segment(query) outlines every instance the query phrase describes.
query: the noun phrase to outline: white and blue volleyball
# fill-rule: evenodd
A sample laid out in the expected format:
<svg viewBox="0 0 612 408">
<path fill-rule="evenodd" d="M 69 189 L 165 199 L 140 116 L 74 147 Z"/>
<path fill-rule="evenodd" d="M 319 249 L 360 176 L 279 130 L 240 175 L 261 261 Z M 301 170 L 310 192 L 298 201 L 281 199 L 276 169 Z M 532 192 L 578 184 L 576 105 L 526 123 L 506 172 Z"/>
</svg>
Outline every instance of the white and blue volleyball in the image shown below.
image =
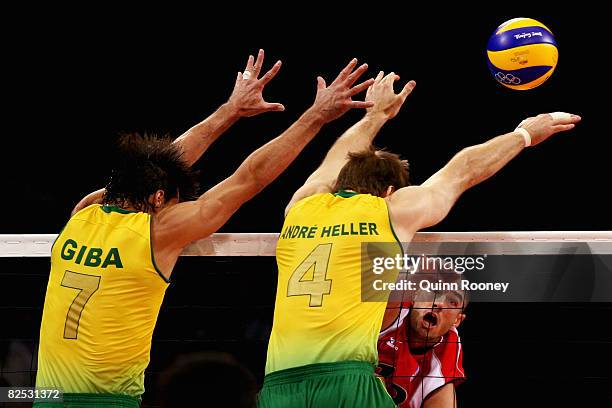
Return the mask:
<svg viewBox="0 0 612 408">
<path fill-rule="evenodd" d="M 505 22 L 498 27 L 490 38 L 487 47 L 487 61 L 492 74 L 498 82 L 507 87 L 516 90 L 526 90 L 534 88 L 545 82 L 553 73 L 558 61 L 558 51 L 556 42 L 552 33 L 545 25 L 536 20 L 528 18 L 515 18 Z"/>
</svg>

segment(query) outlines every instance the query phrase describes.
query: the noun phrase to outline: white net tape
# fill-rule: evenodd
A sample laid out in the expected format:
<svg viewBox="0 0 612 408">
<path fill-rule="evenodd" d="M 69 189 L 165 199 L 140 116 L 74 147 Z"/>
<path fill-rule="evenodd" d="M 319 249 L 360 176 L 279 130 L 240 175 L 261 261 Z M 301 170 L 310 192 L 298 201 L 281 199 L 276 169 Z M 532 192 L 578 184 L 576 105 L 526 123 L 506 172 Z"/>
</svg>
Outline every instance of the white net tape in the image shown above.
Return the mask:
<svg viewBox="0 0 612 408">
<path fill-rule="evenodd" d="M 429 232 L 417 233 L 413 241 L 417 243 L 442 243 L 451 242 L 484 243 L 488 244 L 486 251 L 490 254 L 557 254 L 567 252 L 575 252 L 575 244 L 582 244 L 590 254 L 612 254 L 612 231 L 529 231 L 527 232 Z M 186 248 L 182 255 L 187 256 L 274 256 L 278 233 L 218 233 L 196 242 Z M 14 235 L 0 235 L 0 257 L 48 257 L 57 234 L 16 234 Z"/>
</svg>

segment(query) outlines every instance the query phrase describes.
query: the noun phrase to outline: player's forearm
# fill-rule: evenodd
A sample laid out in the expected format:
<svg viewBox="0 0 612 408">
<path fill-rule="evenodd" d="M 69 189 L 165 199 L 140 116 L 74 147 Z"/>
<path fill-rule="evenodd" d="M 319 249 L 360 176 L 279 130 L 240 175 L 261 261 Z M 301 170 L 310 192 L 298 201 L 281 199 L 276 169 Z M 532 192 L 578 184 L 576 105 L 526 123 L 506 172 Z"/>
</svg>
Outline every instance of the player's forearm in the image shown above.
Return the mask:
<svg viewBox="0 0 612 408">
<path fill-rule="evenodd" d="M 345 132 L 335 143 L 327 154 L 326 159 L 329 158 L 339 157 L 346 160 L 346 155 L 352 151 L 359 151 L 364 150 L 370 147 L 377 134 L 388 119 L 384 114 L 378 113 L 368 113 L 359 121 Z"/>
<path fill-rule="evenodd" d="M 190 166 L 194 164 L 211 145 L 214 141 L 239 119 L 238 111 L 228 103 L 225 103 L 206 119 L 189 129 L 182 135 L 177 138 L 174 142 L 180 145 L 183 151 L 183 158 Z"/>
<path fill-rule="evenodd" d="M 507 134 L 496 137 L 482 144 L 469 147 L 458 153 L 446 166 L 445 172 L 449 173 L 460 182 L 461 191 L 464 191 L 494 175 L 523 150 L 525 146 L 524 140 L 521 134 L 516 132 L 512 132 Z"/>
<path fill-rule="evenodd" d="M 384 124 L 387 122 L 388 118 L 384 114 L 380 113 L 368 113 L 359 121 L 350 128 L 340 137 L 337 140 L 327 154 L 324 160 L 317 170 L 307 179 L 306 183 L 316 179 L 332 184 L 335 179 L 342 168 L 346 163 L 348 159 L 348 153 L 362 151 L 368 149 Z"/>
<path fill-rule="evenodd" d="M 247 172 L 252 182 L 254 189 L 261 190 L 280 175 L 292 162 L 321 129 L 324 123 L 320 116 L 314 110 L 310 109 L 303 114 L 295 123 L 279 136 L 266 144 L 257 150 L 248 157 L 242 165 L 241 168 Z"/>
</svg>

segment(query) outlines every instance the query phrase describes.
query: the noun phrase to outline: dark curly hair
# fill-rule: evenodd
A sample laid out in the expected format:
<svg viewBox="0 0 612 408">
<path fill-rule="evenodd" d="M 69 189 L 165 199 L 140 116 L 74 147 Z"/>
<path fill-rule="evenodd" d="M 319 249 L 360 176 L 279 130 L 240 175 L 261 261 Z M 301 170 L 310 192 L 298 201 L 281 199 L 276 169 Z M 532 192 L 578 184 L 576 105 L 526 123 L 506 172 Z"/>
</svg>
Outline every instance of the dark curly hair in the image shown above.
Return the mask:
<svg viewBox="0 0 612 408">
<path fill-rule="evenodd" d="M 121 136 L 118 146 L 118 153 L 115 159 L 110 180 L 106 186 L 106 190 L 103 200 L 104 204 L 116 205 L 120 207 L 130 206 L 139 211 L 145 212 L 154 209 L 147 199 L 158 190 L 164 190 L 166 200 L 178 197 L 183 201 L 195 199 L 197 191 L 197 175 L 182 158 L 182 151 L 179 145 L 173 143 L 171 139 L 154 135 L 126 134 Z"/>
</svg>

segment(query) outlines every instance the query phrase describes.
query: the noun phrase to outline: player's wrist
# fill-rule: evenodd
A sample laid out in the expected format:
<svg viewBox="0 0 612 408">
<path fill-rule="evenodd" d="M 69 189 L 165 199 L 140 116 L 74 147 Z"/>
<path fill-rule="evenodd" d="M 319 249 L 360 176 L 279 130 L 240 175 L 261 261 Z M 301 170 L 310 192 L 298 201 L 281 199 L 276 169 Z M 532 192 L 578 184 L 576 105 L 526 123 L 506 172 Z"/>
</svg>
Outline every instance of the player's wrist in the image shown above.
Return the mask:
<svg viewBox="0 0 612 408">
<path fill-rule="evenodd" d="M 364 116 L 364 119 L 367 120 L 378 123 L 385 123 L 389 118 L 389 117 L 384 111 L 378 110 L 368 110 Z"/>
<path fill-rule="evenodd" d="M 519 127 L 515 129 L 516 133 L 520 134 L 524 142 L 524 147 L 528 147 L 532 145 L 532 138 L 530 133 L 525 129 L 521 127 Z"/>
<path fill-rule="evenodd" d="M 299 120 L 300 121 L 312 126 L 321 127 L 330 121 L 326 116 L 320 109 L 313 105 L 313 106 L 306 110 Z"/>
<path fill-rule="evenodd" d="M 235 121 L 242 117 L 240 107 L 234 102 L 230 100 L 227 101 L 227 102 L 222 105 L 221 106 L 219 110 L 219 111 L 223 113 L 228 120 L 232 120 Z"/>
</svg>

